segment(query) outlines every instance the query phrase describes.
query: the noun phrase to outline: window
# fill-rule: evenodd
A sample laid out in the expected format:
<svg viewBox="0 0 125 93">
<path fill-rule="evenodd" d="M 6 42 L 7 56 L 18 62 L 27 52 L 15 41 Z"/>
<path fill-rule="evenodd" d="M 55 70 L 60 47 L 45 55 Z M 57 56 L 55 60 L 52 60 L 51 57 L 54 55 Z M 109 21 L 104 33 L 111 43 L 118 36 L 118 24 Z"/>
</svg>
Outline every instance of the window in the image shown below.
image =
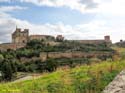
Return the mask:
<svg viewBox="0 0 125 93">
<path fill-rule="evenodd" d="M 23 40 L 23 43 L 25 43 L 25 40 Z"/>
</svg>

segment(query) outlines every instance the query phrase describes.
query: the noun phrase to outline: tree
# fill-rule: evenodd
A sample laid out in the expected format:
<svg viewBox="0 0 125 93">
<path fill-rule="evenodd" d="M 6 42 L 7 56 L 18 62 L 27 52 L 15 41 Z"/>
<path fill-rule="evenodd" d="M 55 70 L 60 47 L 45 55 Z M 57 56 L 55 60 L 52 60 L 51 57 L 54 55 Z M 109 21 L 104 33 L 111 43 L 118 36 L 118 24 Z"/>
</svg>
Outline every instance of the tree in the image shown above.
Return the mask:
<svg viewBox="0 0 125 93">
<path fill-rule="evenodd" d="M 3 79 L 9 81 L 7 80 L 11 80 L 13 75 L 12 70 L 11 64 L 7 61 L 9 60 L 4 60 L 1 68 L 2 74 Z"/>
<path fill-rule="evenodd" d="M 8 59 L 7 59 L 3 60 L 3 62 L 1 64 L 1 68 L 2 76 L 3 80 L 7 80 L 8 81 L 12 79 L 15 74 L 16 76 L 17 69 L 17 65 L 15 60 L 13 59 L 14 60 L 10 59 L 12 60 Z"/>
<path fill-rule="evenodd" d="M 50 72 L 55 71 L 57 67 L 57 62 L 56 61 L 52 59 L 48 59 L 46 62 L 46 70 Z"/>
<path fill-rule="evenodd" d="M 11 63 L 12 72 L 15 73 L 17 72 L 17 67 L 16 62 L 11 62 L 10 65 Z"/>
<path fill-rule="evenodd" d="M 4 59 L 3 55 L 1 53 L 0 55 L 0 61 L 1 63 Z"/>
</svg>

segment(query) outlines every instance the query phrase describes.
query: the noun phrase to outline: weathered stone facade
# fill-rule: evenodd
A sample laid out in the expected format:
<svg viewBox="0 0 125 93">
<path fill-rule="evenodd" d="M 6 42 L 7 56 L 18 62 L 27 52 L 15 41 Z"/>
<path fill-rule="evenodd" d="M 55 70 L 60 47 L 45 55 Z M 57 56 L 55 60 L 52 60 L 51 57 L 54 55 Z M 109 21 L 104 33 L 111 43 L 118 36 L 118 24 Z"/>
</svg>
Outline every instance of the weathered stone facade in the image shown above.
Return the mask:
<svg viewBox="0 0 125 93">
<path fill-rule="evenodd" d="M 110 55 L 114 55 L 112 53 L 108 52 L 94 52 L 88 53 L 77 51 L 75 52 L 48 52 L 50 53 L 42 52 L 40 55 L 40 59 L 43 61 L 45 61 L 49 58 L 55 59 L 56 58 L 83 58 L 90 57 L 91 58 L 99 56 L 105 56 L 106 54 L 106 56 Z"/>
<path fill-rule="evenodd" d="M 55 39 L 55 37 L 48 35 L 30 35 L 29 38 L 29 40 L 34 40 L 34 39 L 38 40 L 49 41 L 54 41 Z"/>
<path fill-rule="evenodd" d="M 29 34 L 29 30 L 28 29 L 24 29 L 24 31 L 20 31 L 22 30 L 20 28 L 16 28 L 15 32 L 13 33 L 12 34 L 12 43 L 15 43 L 13 44 L 18 43 L 27 43 L 28 42 Z"/>
<path fill-rule="evenodd" d="M 24 44 L 18 43 L 20 44 L 10 43 L 3 43 L 5 44 L 0 44 L 0 50 L 2 51 L 6 51 L 8 49 L 17 50 L 15 49 L 21 48 L 27 45 L 23 43 Z"/>
<path fill-rule="evenodd" d="M 25 43 L 26 45 L 27 42 L 35 39 L 36 40 L 50 41 L 54 40 L 53 41 L 55 40 L 55 37 L 48 35 L 29 35 L 29 30 L 28 29 L 24 29 L 24 31 L 20 31 L 22 30 L 20 28 L 16 28 L 15 32 L 12 34 L 12 43 Z"/>
<path fill-rule="evenodd" d="M 99 44 L 104 43 L 111 44 L 113 42 L 110 40 L 110 36 L 104 36 L 104 39 L 94 40 L 71 40 L 69 41 L 74 41 L 79 42 L 83 44 Z"/>
</svg>

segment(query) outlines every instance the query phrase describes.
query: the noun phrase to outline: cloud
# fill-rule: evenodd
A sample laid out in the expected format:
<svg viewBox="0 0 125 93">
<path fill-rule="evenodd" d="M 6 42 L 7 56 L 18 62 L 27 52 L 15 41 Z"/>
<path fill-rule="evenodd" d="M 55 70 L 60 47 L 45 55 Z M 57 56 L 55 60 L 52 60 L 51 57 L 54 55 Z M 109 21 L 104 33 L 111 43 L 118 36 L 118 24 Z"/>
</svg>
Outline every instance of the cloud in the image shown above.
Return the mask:
<svg viewBox="0 0 125 93">
<path fill-rule="evenodd" d="M 99 5 L 100 13 L 102 13 L 104 15 L 111 16 L 115 17 L 116 16 L 120 16 L 118 17 L 123 16 L 125 16 L 125 11 L 124 13 L 125 5 L 125 1 L 123 0 L 113 0 L 110 2 L 106 3 L 102 3 Z"/>
<path fill-rule="evenodd" d="M 29 22 L 25 20 L 21 20 L 13 18 L 9 18 L 11 19 L 5 19 L 1 20 L 5 23 L 1 24 L 0 22 L 0 33 L 1 37 L 0 38 L 0 42 L 11 42 L 11 33 L 14 32 L 14 31 L 16 27 L 17 24 L 19 26 L 17 27 L 24 28 L 22 29 L 27 28 L 30 30 L 30 34 L 37 34 L 52 35 L 56 36 L 56 35 L 60 34 L 64 35 L 66 39 L 72 39 L 76 40 L 75 39 L 79 40 L 82 39 L 104 39 L 102 38 L 106 35 L 111 35 L 111 37 L 113 41 L 113 42 L 118 41 L 122 38 L 123 38 L 125 33 L 124 30 L 121 30 L 122 29 L 125 29 L 125 27 L 123 27 L 120 29 L 121 31 L 122 34 L 121 34 L 117 31 L 119 30 L 117 26 L 117 28 L 114 29 L 116 30 L 106 27 L 105 28 L 105 23 L 101 21 L 92 22 L 87 24 L 80 24 L 75 26 L 67 25 L 62 24 L 64 23 L 51 24 L 47 23 L 49 24 L 40 24 L 38 25 L 30 23 Z"/>
<path fill-rule="evenodd" d="M 80 0 L 79 2 L 82 4 L 86 4 L 86 8 L 95 8 L 99 5 L 97 3 L 92 0 Z"/>
<path fill-rule="evenodd" d="M 98 39 L 104 39 L 102 38 L 106 35 L 111 35 L 111 37 L 113 41 L 114 42 L 118 41 L 122 38 L 124 38 L 125 33 L 124 28 L 125 30 L 124 24 L 117 26 L 114 24 L 112 23 L 109 27 L 107 23 L 107 20 L 103 19 L 90 21 L 89 23 L 83 24 L 78 24 L 74 26 L 70 25 L 63 24 L 62 22 L 53 24 L 46 23 L 44 24 L 35 24 L 31 23 L 26 20 L 23 20 L 17 19 L 13 17 L 9 14 L 5 12 L 1 12 L 3 13 L 0 13 L 0 33 L 1 37 L 0 38 L 0 42 L 11 42 L 11 33 L 15 31 L 16 25 L 21 28 L 28 28 L 30 30 L 30 34 L 37 34 L 52 35 L 56 36 L 56 35 L 60 34 L 64 35 L 66 39 Z M 120 33 L 118 32 L 119 30 L 121 31 Z"/>
<path fill-rule="evenodd" d="M 22 10 L 26 9 L 26 7 L 16 6 L 0 6 L 0 36 L 1 34 L 0 40 L 1 44 L 3 42 L 10 42 L 10 39 L 12 38 L 10 38 L 12 30 L 15 25 L 15 22 L 12 20 L 16 19 L 12 17 L 8 12 L 11 12 L 17 10 Z M 9 0 L 4 0 L 7 1 Z"/>
<path fill-rule="evenodd" d="M 10 2 L 10 0 L 0 0 L 0 2 Z"/>
<path fill-rule="evenodd" d="M 27 9 L 27 7 L 15 6 L 0 6 L 0 11 L 3 12 L 10 12 L 16 10 L 22 10 Z"/>
<path fill-rule="evenodd" d="M 67 25 L 60 22 L 60 23 L 51 24 L 47 23 L 43 24 L 35 24 L 31 23 L 26 20 L 22 20 L 14 18 L 9 14 L 5 11 L 7 11 L 7 9 L 3 8 L 0 9 L 4 12 L 0 12 L 0 33 L 1 37 L 0 38 L 0 42 L 10 42 L 11 38 L 11 34 L 15 29 L 16 25 L 18 25 L 18 27 L 25 28 L 29 28 L 30 30 L 30 34 L 47 34 L 56 36 L 57 34 L 61 34 L 65 36 L 67 40 L 68 39 L 103 39 L 103 36 L 107 35 L 111 35 L 111 40 L 112 38 L 113 42 L 119 41 L 121 39 L 125 39 L 125 11 L 124 13 L 125 5 L 125 1 L 121 0 L 83 0 L 85 1 L 81 0 L 56 0 L 52 1 L 48 0 L 21 0 L 22 2 L 26 2 L 33 3 L 40 6 L 44 6 L 43 5 L 51 7 L 66 7 L 64 6 L 71 8 L 71 9 L 79 11 L 83 13 L 90 12 L 96 12 L 98 11 L 96 18 L 89 22 L 85 24 L 78 24 L 74 26 L 70 25 Z M 8 8 L 8 12 L 9 11 L 15 10 L 14 8 L 10 8 L 10 10 Z"/>
<path fill-rule="evenodd" d="M 82 13 L 86 13 L 89 12 L 89 13 L 93 12 L 97 12 L 97 9 L 98 3 L 97 3 L 93 0 L 0 0 L 0 2 L 12 2 L 16 1 L 20 2 L 24 3 L 23 2 L 27 3 L 31 3 L 35 5 L 41 6 L 54 7 L 67 7 L 73 10 L 76 10 Z"/>
<path fill-rule="evenodd" d="M 64 35 L 66 39 L 72 39 L 76 40 L 75 39 L 79 40 L 84 39 L 96 39 L 100 38 L 103 39 L 103 36 L 106 35 L 108 35 L 103 31 L 99 31 L 101 30 L 105 27 L 102 27 L 106 24 L 105 23 L 100 21 L 95 21 L 97 22 L 94 21 L 90 23 L 86 24 L 79 24 L 74 26 L 68 25 L 66 25 L 60 22 L 61 23 L 51 24 L 47 23 L 45 24 L 41 24 L 37 25 L 29 22 L 25 20 L 20 20 L 15 18 L 9 17 L 11 18 L 1 18 L 0 21 L 1 19 L 4 23 L 1 22 L 0 25 L 1 31 L 0 29 L 0 34 L 2 35 L 0 39 L 0 42 L 12 42 L 10 41 L 11 39 L 11 33 L 15 31 L 16 25 L 20 28 L 28 28 L 30 30 L 30 34 L 36 34 L 49 35 L 53 35 L 55 36 L 59 34 Z M 101 27 L 102 29 L 99 28 Z M 5 38 L 7 39 L 4 39 Z"/>
</svg>

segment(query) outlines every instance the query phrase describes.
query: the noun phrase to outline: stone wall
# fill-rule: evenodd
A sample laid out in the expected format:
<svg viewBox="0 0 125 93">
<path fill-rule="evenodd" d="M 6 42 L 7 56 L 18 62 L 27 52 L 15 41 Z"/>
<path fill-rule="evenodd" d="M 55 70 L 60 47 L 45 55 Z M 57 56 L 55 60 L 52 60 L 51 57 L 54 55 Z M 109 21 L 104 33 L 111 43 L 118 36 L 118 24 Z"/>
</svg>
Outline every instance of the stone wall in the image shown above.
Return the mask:
<svg viewBox="0 0 125 93">
<path fill-rule="evenodd" d="M 125 93 L 125 70 L 123 71 L 115 77 L 115 79 L 106 87 L 102 93 Z"/>
<path fill-rule="evenodd" d="M 71 40 L 69 41 L 74 41 L 79 42 L 83 44 L 99 44 L 106 43 L 108 45 L 112 43 L 111 39 L 110 41 L 110 36 L 104 36 L 104 39 L 91 40 Z"/>
<path fill-rule="evenodd" d="M 101 53 L 97 52 L 86 53 L 84 52 L 53 52 L 45 53 L 47 52 L 42 52 L 40 55 L 40 59 L 43 61 L 45 61 L 49 58 L 53 58 L 51 59 L 58 58 L 79 58 L 90 57 L 90 58 L 99 56 L 108 55 L 106 56 L 111 55 L 112 55 L 112 53 L 106 52 L 99 52 Z"/>
<path fill-rule="evenodd" d="M 21 48 L 26 46 L 26 44 L 18 44 L 10 43 L 6 43 L 4 44 L 0 44 L 0 50 L 2 51 L 6 51 L 8 49 L 17 50 L 15 49 Z"/>
<path fill-rule="evenodd" d="M 27 43 L 28 42 L 29 34 L 29 30 L 28 29 L 24 29 L 24 32 L 23 30 L 22 32 L 20 28 L 16 28 L 15 32 L 12 33 L 12 43 Z"/>
<path fill-rule="evenodd" d="M 29 38 L 29 40 L 34 40 L 34 39 L 38 40 L 51 41 L 55 39 L 55 37 L 48 35 L 30 35 Z"/>
<path fill-rule="evenodd" d="M 108 42 L 104 40 L 68 40 L 72 42 L 72 41 L 79 42 L 83 44 L 103 44 L 101 43 L 111 44 L 113 42 L 110 41 Z"/>
<path fill-rule="evenodd" d="M 20 61 L 23 63 L 30 62 L 28 63 L 33 62 L 34 62 L 41 59 L 39 58 L 41 57 L 34 57 L 30 58 L 22 57 L 21 56 Z"/>
</svg>

